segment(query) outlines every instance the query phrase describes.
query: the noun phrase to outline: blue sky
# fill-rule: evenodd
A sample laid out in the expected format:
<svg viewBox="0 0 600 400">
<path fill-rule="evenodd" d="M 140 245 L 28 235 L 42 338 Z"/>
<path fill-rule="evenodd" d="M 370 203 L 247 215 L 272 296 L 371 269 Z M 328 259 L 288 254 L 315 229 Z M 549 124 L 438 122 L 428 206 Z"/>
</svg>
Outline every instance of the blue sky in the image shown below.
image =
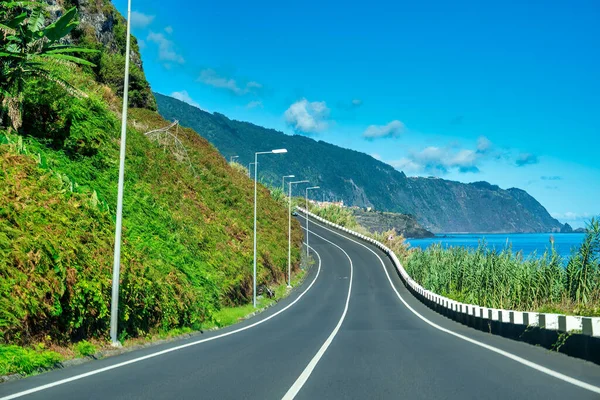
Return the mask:
<svg viewBox="0 0 600 400">
<path fill-rule="evenodd" d="M 504 188 L 521 187 L 537 198 L 558 220 L 580 227 L 589 217 L 600 214 L 600 44 L 600 4 L 596 1 L 506 1 L 502 2 L 458 1 L 317 2 L 245 1 L 216 2 L 133 0 L 133 32 L 140 41 L 146 72 L 154 91 L 178 97 L 207 110 L 290 133 L 298 133 L 368 153 L 411 175 L 436 176 L 466 182 L 485 180 Z M 126 1 L 115 0 L 116 7 L 125 14 Z"/>
</svg>

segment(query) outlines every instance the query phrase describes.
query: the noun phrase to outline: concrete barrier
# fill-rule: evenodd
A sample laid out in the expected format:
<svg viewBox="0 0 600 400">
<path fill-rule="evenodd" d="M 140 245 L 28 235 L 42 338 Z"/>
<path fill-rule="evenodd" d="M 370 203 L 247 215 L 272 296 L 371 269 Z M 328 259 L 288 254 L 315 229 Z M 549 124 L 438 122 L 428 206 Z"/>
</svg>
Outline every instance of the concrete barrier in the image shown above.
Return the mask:
<svg viewBox="0 0 600 400">
<path fill-rule="evenodd" d="M 324 219 L 298 206 L 299 211 L 327 225 L 355 236 L 373 244 L 388 255 L 407 288 L 422 302 L 437 312 L 462 323 L 484 331 L 543 345 L 550 348 L 556 343 L 561 333 L 570 333 L 576 336 L 587 336 L 593 338 L 592 342 L 575 338 L 572 342 L 582 342 L 581 347 L 585 347 L 590 356 L 571 354 L 582 352 L 576 349 L 567 353 L 596 362 L 600 364 L 600 317 L 592 317 L 570 316 L 548 313 L 528 312 L 488 308 L 477 305 L 461 303 L 437 294 L 425 289 L 410 277 L 393 251 L 381 243 L 375 240 Z M 532 336 L 545 336 L 543 340 Z M 560 349 L 565 352 L 564 344 Z"/>
</svg>

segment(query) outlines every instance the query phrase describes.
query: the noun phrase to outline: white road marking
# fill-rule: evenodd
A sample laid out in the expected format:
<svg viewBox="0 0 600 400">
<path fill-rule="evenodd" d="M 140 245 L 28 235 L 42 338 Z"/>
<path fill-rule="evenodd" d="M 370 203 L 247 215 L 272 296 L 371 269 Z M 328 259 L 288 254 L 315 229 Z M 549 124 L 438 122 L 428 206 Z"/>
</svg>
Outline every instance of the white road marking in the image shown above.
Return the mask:
<svg viewBox="0 0 600 400">
<path fill-rule="evenodd" d="M 311 233 L 338 248 L 346 255 L 350 263 L 350 276 L 348 293 L 343 313 L 338 323 L 334 329 L 318 351 L 294 383 L 283 397 L 283 400 L 292 400 L 298 393 L 309 378 L 314 369 L 330 345 L 337 334 L 347 314 L 352 289 L 353 273 L 353 263 L 346 251 L 336 244 L 309 230 Z"/>
<path fill-rule="evenodd" d="M 71 382 L 118 368 L 152 358 L 189 347 L 235 334 L 247 330 L 263 323 L 275 317 L 288 309 L 298 302 L 308 291 L 315 283 L 321 271 L 321 260 L 320 256 L 316 250 L 309 246 L 317 255 L 319 261 L 317 273 L 315 277 L 308 287 L 291 303 L 282 309 L 271 315 L 261 320 L 247 326 L 223 334 L 174 347 L 144 356 L 116 364 L 85 373 L 33 388 L 0 398 L 0 400 L 8 400 L 17 398 L 38 392 Z"/>
<path fill-rule="evenodd" d="M 383 261 L 376 252 L 364 244 L 345 236 L 318 223 L 313 221 L 313 223 L 335 234 L 364 247 L 375 255 L 380 261 L 392 288 L 398 297 L 409 310 L 419 318 L 431 326 L 441 331 L 496 353 L 541 372 L 566 382 L 590 391 L 596 393 L 600 394 L 600 387 L 584 382 L 525 359 L 506 351 L 478 341 L 444 328 L 430 321 L 415 310 L 408 304 L 400 294 L 394 285 L 387 270 Z"/>
</svg>

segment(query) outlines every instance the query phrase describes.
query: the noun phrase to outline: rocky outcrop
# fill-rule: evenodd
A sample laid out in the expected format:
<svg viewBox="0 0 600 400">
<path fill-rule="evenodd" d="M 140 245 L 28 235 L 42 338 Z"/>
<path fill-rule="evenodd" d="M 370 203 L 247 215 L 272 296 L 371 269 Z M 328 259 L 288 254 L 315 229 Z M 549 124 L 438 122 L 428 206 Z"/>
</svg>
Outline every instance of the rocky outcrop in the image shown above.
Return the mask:
<svg viewBox="0 0 600 400">
<path fill-rule="evenodd" d="M 398 234 L 402 234 L 406 238 L 426 238 L 436 236 L 422 227 L 417 221 L 414 216 L 387 212 L 375 211 L 366 211 L 359 209 L 353 209 L 352 211 L 358 223 L 372 232 L 385 232 L 393 230 Z"/>
<path fill-rule="evenodd" d="M 571 226 L 567 223 L 565 223 L 561 229 L 560 233 L 573 233 L 573 230 Z"/>
<path fill-rule="evenodd" d="M 94 47 L 101 52 L 88 58 L 96 65 L 94 69 L 98 81 L 111 87 L 117 95 L 122 96 L 123 86 L 123 75 L 125 60 L 126 44 L 126 21 L 109 0 L 45 0 L 48 5 L 48 11 L 52 20 L 59 18 L 67 8 L 76 6 L 79 12 L 79 26 L 64 41 L 82 45 L 86 47 Z M 130 106 L 156 110 L 156 102 L 145 76 L 141 57 L 137 40 L 132 35 L 132 44 L 130 54 Z"/>
</svg>

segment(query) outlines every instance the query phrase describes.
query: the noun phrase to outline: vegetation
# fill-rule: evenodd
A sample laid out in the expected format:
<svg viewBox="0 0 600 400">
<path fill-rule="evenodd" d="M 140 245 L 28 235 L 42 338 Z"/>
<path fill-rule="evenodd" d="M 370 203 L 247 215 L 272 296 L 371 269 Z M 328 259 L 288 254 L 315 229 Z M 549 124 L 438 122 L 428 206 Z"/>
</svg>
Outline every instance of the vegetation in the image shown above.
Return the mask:
<svg viewBox="0 0 600 400">
<path fill-rule="evenodd" d="M 554 246 L 541 257 L 524 258 L 522 253 L 514 253 L 510 247 L 500 251 L 488 249 L 483 241 L 476 250 L 459 247 L 443 248 L 441 244 L 435 244 L 424 250 L 409 247 L 402 236 L 394 232 L 372 233 L 358 223 L 351 210 L 334 206 L 322 207 L 310 207 L 311 212 L 337 224 L 374 238 L 390 248 L 401 258 L 408 274 L 425 288 L 443 296 L 465 303 L 494 308 L 572 314 L 590 316 L 600 316 L 600 220 L 592 219 L 587 228 L 585 239 L 579 248 L 573 250 L 568 262 L 555 251 Z M 301 199 L 295 199 L 298 205 L 303 206 Z"/>
<path fill-rule="evenodd" d="M 600 315 L 600 222 L 593 218 L 588 227 L 584 242 L 578 249 L 574 249 L 567 263 L 558 255 L 553 246 L 540 258 L 532 257 L 525 260 L 521 253 L 514 253 L 510 247 L 500 251 L 486 249 L 484 242 L 475 250 L 458 247 L 444 249 L 440 244 L 434 245 L 423 251 L 416 249 L 406 258 L 405 267 L 410 276 L 427 289 L 439 294 L 461 302 L 495 308 L 510 309 L 526 311 L 539 310 L 539 311 L 594 316 Z"/>
<path fill-rule="evenodd" d="M 89 356 L 95 354 L 97 350 L 95 346 L 84 339 L 83 341 L 79 342 L 75 345 L 75 350 L 78 355 L 82 357 Z"/>
<path fill-rule="evenodd" d="M 385 245 L 399 256 L 407 256 L 409 253 L 409 246 L 403 235 L 399 234 L 393 229 L 381 232 L 372 232 L 358 223 L 356 218 L 352 211 L 347 208 L 343 208 L 332 205 L 324 207 L 320 207 L 309 204 L 309 208 L 311 212 L 329 221 L 357 232 L 376 240 Z M 301 202 L 298 203 L 302 207 L 306 206 Z"/>
<path fill-rule="evenodd" d="M 278 156 L 264 156 L 259 159 L 261 179 L 276 187 L 280 185 L 282 176 L 294 173 L 298 179 L 306 179 L 322 188 L 319 197 L 324 194 L 326 200 L 343 199 L 346 205 L 372 206 L 376 209 L 414 215 L 423 227 L 433 232 L 542 232 L 561 230 L 562 225 L 549 214 L 533 197 L 518 188 L 505 190 L 485 182 L 467 184 L 440 179 L 408 177 L 391 166 L 364 153 L 347 149 L 300 135 L 289 135 L 249 123 L 232 120 L 218 113 L 211 114 L 170 97 L 156 94 L 159 111 L 166 119 L 178 119 L 183 126 L 191 127 L 216 146 L 226 158 L 237 155 L 241 164 L 247 165 L 254 160 L 254 149 L 265 149 L 286 148 L 285 163 Z M 300 193 L 301 187 L 295 187 L 295 194 Z"/>
<path fill-rule="evenodd" d="M 14 345 L 0 345 L 0 376 L 19 373 L 25 375 L 29 374 L 51 367 L 63 359 L 59 353 L 45 349 L 44 345 L 38 345 L 35 349 L 22 347 Z"/>
<path fill-rule="evenodd" d="M 24 97 L 24 88 L 28 79 L 40 78 L 52 81 L 77 93 L 76 89 L 48 66 L 55 64 L 75 63 L 81 65 L 95 66 L 89 62 L 72 54 L 75 53 L 90 53 L 95 51 L 85 48 L 78 48 L 60 41 L 78 25 L 77 18 L 77 9 L 73 7 L 57 20 L 47 27 L 42 4 L 34 2 L 3 2 L 0 7 L 0 127 L 6 115 L 15 131 L 22 126 L 22 104 Z"/>
<path fill-rule="evenodd" d="M 44 62 L 41 67 L 85 95 L 73 95 L 73 89 L 43 75 L 25 75 L 21 88 L 23 125 L 15 132 L 0 129 L 0 343 L 28 346 L 44 343 L 64 345 L 83 340 L 103 340 L 108 336 L 110 295 L 119 141 L 119 119 L 112 110 L 118 109 L 120 101 L 111 88 L 98 83 L 95 71 L 70 64 Z M 143 133 L 170 124 L 149 109 L 132 109 L 128 131 L 119 324 L 121 339 L 180 329 L 195 329 L 213 322 L 214 314 L 224 307 L 247 304 L 252 296 L 252 246 L 253 184 L 244 173 L 230 167 L 212 146 L 191 129 L 181 129 L 176 133 L 186 149 L 193 169 L 179 158 L 174 148 L 157 144 L 146 137 Z M 287 269 L 287 211 L 261 184 L 258 195 L 259 284 L 284 283 Z M 298 268 L 302 232 L 295 223 L 292 233 L 294 270 Z M 79 353 L 92 351 L 86 343 L 74 350 Z M 32 355 L 29 347 L 22 352 Z"/>
</svg>

